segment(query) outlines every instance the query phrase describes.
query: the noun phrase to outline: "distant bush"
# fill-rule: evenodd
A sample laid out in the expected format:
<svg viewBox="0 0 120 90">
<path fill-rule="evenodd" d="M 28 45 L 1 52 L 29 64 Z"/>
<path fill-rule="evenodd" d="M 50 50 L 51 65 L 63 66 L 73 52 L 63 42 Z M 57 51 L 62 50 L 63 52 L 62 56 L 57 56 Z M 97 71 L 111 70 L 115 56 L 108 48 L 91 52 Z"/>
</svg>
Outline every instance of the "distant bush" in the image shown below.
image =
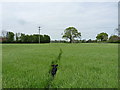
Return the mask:
<svg viewBox="0 0 120 90">
<path fill-rule="evenodd" d="M 51 43 L 70 43 L 64 40 L 52 40 Z"/>
<path fill-rule="evenodd" d="M 98 41 L 96 40 L 92 40 L 90 39 L 85 42 L 87 43 L 96 43 Z"/>
<path fill-rule="evenodd" d="M 108 41 L 108 42 L 113 43 L 120 43 L 120 37 L 116 35 L 113 35 L 112 37 L 111 35 Z"/>
<path fill-rule="evenodd" d="M 83 43 L 86 43 L 86 40 L 84 39 L 80 41 Z"/>
<path fill-rule="evenodd" d="M 6 36 L 3 38 L 2 39 L 2 43 L 38 43 L 39 41 L 39 35 L 37 34 L 30 35 L 26 35 L 22 33 L 16 33 L 16 35 L 12 32 L 7 32 Z M 50 43 L 50 36 L 46 35 L 40 35 L 40 43 Z M 16 38 L 15 39 L 15 37 L 16 37 Z"/>
</svg>

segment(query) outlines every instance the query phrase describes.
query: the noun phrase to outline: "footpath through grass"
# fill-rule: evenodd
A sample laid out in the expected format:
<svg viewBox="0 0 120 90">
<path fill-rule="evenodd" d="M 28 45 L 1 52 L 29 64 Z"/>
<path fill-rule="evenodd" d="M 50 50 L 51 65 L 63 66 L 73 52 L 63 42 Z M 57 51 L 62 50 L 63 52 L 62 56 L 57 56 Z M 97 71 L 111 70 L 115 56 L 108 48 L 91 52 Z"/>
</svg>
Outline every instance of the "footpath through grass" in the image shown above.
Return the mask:
<svg viewBox="0 0 120 90">
<path fill-rule="evenodd" d="M 2 73 L 3 79 L 2 84 L 3 82 L 3 88 L 45 88 L 49 81 L 49 71 L 51 66 L 51 62 L 57 58 L 58 58 L 59 53 L 61 48 L 63 52 L 62 54 L 57 73 L 54 79 L 51 83 L 51 88 L 116 88 L 118 84 L 117 81 L 118 81 L 117 77 L 118 73 L 118 45 L 116 44 L 3 44 L 2 49 L 2 59 L 3 57 L 2 63 L 3 69 Z"/>
</svg>

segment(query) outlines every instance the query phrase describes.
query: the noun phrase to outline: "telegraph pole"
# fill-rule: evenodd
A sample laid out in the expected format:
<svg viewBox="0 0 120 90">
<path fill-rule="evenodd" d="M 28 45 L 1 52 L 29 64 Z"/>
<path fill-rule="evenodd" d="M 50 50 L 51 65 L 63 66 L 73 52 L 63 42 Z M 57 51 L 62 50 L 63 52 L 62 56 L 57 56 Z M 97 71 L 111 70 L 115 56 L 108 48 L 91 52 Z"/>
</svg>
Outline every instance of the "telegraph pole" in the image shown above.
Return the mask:
<svg viewBox="0 0 120 90">
<path fill-rule="evenodd" d="M 39 27 L 39 44 L 40 42 L 40 29 L 41 27 L 39 25 L 38 29 Z"/>
</svg>

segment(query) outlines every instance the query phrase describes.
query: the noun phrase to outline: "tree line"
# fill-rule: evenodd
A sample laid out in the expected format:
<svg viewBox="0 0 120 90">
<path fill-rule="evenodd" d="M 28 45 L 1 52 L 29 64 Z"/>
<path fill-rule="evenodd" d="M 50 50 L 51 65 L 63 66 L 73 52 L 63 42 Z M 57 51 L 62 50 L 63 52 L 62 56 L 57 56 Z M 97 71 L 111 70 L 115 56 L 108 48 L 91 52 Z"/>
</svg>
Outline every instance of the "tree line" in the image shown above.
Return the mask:
<svg viewBox="0 0 120 90">
<path fill-rule="evenodd" d="M 62 33 L 62 38 L 67 40 L 52 40 L 51 42 L 50 37 L 51 36 L 45 35 L 34 34 L 32 35 L 27 35 L 22 33 L 18 33 L 14 34 L 13 32 L 7 32 L 3 31 L 2 34 L 2 40 L 3 38 L 2 42 L 5 43 L 38 43 L 39 41 L 39 35 L 40 37 L 40 43 L 51 43 L 49 42 L 56 43 L 94 43 L 101 42 L 116 43 L 120 43 L 120 36 L 116 35 L 112 35 L 109 37 L 108 38 L 108 34 L 104 32 L 102 32 L 96 35 L 96 40 L 90 40 L 92 39 L 87 40 L 83 39 L 82 41 L 81 38 L 81 32 L 77 32 L 79 31 L 74 27 L 69 27 L 65 29 L 63 35 Z M 118 33 L 120 33 L 118 29 L 116 29 Z M 65 41 L 68 40 L 70 41 Z"/>
<path fill-rule="evenodd" d="M 14 34 L 13 32 L 7 32 L 3 31 L 2 34 L 2 40 L 3 38 L 2 43 L 38 43 L 39 41 L 39 35 L 40 37 L 40 43 L 50 43 L 50 36 L 46 35 L 32 34 L 34 35 L 27 35 L 22 33 L 18 33 Z"/>
<path fill-rule="evenodd" d="M 65 29 L 64 32 L 63 36 L 61 37 L 67 40 L 69 39 L 70 43 L 75 43 L 73 42 L 81 43 L 79 42 L 84 43 L 90 43 L 94 42 L 92 43 L 99 42 L 105 42 L 116 43 L 120 43 L 120 37 L 117 35 L 113 35 L 109 37 L 108 38 L 108 34 L 104 32 L 101 33 L 96 36 L 96 40 L 92 40 L 90 39 L 86 41 L 87 40 L 81 40 L 81 34 L 82 33 L 78 32 L 78 30 L 74 27 L 69 27 Z M 117 33 L 120 33 L 119 29 L 115 29 L 119 32 Z M 79 38 L 80 40 L 75 40 Z"/>
</svg>

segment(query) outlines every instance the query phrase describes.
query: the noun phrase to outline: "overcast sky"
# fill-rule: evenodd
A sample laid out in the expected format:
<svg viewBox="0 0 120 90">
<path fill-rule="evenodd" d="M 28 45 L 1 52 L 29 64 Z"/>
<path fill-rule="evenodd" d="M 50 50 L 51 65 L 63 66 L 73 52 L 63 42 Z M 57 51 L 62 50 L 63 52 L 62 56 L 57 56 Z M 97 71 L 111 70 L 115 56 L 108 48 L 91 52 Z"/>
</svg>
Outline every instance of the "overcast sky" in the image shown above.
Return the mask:
<svg viewBox="0 0 120 90">
<path fill-rule="evenodd" d="M 82 39 L 87 39 L 92 38 L 90 39 L 95 39 L 96 35 L 101 32 L 105 32 L 109 34 L 109 36 L 113 34 L 114 34 L 114 29 L 118 27 L 118 3 L 116 2 L 33 2 L 24 2 L 18 3 L 12 2 L 10 3 L 2 3 L 2 11 L 0 10 L 2 13 L 0 13 L 0 15 L 2 14 L 2 28 L 3 30 L 12 31 L 16 33 L 19 32 L 27 34 L 34 34 L 38 33 L 38 26 L 41 26 L 41 34 L 45 34 L 50 35 L 52 40 L 56 40 L 54 39 L 60 40 L 62 36 L 61 33 L 63 33 L 66 28 L 70 26 L 74 26 L 82 35 Z"/>
</svg>

